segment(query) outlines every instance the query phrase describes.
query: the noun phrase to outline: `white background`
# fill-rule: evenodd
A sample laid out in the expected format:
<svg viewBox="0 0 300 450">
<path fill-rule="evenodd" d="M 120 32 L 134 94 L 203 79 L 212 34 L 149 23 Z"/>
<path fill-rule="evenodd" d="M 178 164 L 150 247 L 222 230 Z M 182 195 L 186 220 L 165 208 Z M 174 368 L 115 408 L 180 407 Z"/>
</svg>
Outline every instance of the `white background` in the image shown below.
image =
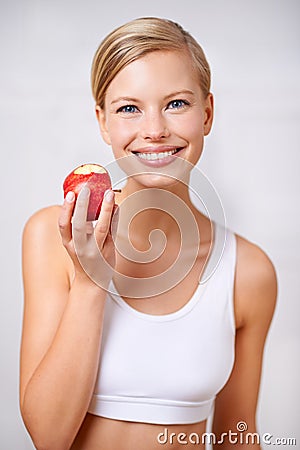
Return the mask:
<svg viewBox="0 0 300 450">
<path fill-rule="evenodd" d="M 291 0 L 219 0 L 215 1 L 189 0 L 153 0 L 146 2 L 110 0 L 106 3 L 94 0 L 79 1 L 1 0 L 0 7 L 1 52 L 0 91 L 0 139 L 2 167 L 1 176 L 1 291 L 0 342 L 1 354 L 0 449 L 29 450 L 33 447 L 21 421 L 18 405 L 18 364 L 23 302 L 21 272 L 21 233 L 27 218 L 36 210 L 62 201 L 62 180 L 76 165 L 92 161 L 105 164 L 112 160 L 110 149 L 101 142 L 94 114 L 89 81 L 91 60 L 100 40 L 113 28 L 136 17 L 151 15 L 169 18 L 179 22 L 198 39 L 206 53 L 214 75 L 212 87 L 216 100 L 216 115 L 212 134 L 206 140 L 205 151 L 199 166 L 211 180 L 221 197 L 229 226 L 235 231 L 260 245 L 270 256 L 276 267 L 279 283 L 278 305 L 267 341 L 258 413 L 258 423 L 261 434 L 269 433 L 276 437 L 296 437 L 300 449 L 299 342 L 299 272 L 300 230 L 299 197 L 300 139 L 299 36 L 300 2 Z"/>
</svg>

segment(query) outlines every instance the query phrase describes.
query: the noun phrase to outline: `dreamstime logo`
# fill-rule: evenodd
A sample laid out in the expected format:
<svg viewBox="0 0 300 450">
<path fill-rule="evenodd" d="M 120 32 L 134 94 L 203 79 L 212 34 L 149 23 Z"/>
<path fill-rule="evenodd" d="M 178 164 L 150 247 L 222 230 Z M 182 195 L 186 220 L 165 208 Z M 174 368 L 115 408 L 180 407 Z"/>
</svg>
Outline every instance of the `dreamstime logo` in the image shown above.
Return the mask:
<svg viewBox="0 0 300 450">
<path fill-rule="evenodd" d="M 243 421 L 239 421 L 236 426 L 237 430 L 241 432 L 245 431 L 249 428 L 248 427 L 247 423 Z"/>
<path fill-rule="evenodd" d="M 157 435 L 157 442 L 162 445 L 169 444 L 180 444 L 184 445 L 191 444 L 198 445 L 213 444 L 214 446 L 228 443 L 231 445 L 251 445 L 258 444 L 290 446 L 296 446 L 296 438 L 274 438 L 272 434 L 268 433 L 261 435 L 256 432 L 248 432 L 248 424 L 244 421 L 239 421 L 236 425 L 236 430 L 230 430 L 223 432 L 218 436 L 212 432 L 207 432 L 200 434 L 194 432 L 187 434 L 183 432 L 176 433 L 174 432 L 169 433 L 168 427 L 163 429 L 165 430 Z"/>
<path fill-rule="evenodd" d="M 122 201 L 119 207 L 119 214 L 122 219 L 122 223 L 128 224 L 127 234 L 118 239 L 117 233 L 113 235 L 115 249 L 124 259 L 133 263 L 145 264 L 157 261 L 166 250 L 168 243 L 166 234 L 158 227 L 149 233 L 149 249 L 142 251 L 137 249 L 131 241 L 129 234 L 130 226 L 137 216 L 148 210 L 159 210 L 169 215 L 177 224 L 179 240 L 178 245 L 179 251 L 175 261 L 160 273 L 147 277 L 138 277 L 128 276 L 119 272 L 109 264 L 98 249 L 99 262 L 106 270 L 98 271 L 91 269 L 87 261 L 85 249 L 81 239 L 78 233 L 73 234 L 74 244 L 78 258 L 83 268 L 91 279 L 98 285 L 110 292 L 115 293 L 111 284 L 108 288 L 102 273 L 108 273 L 117 283 L 119 295 L 132 298 L 143 298 L 155 296 L 167 291 L 174 287 L 184 279 L 193 267 L 199 252 L 201 238 L 199 229 L 193 213 L 183 200 L 168 189 L 172 184 L 181 183 L 189 189 L 193 200 L 204 212 L 211 221 L 218 224 L 218 232 L 214 237 L 214 250 L 209 259 L 205 272 L 205 277 L 201 280 L 202 284 L 213 274 L 221 258 L 225 243 L 225 214 L 219 196 L 211 183 L 201 170 L 182 158 L 174 158 L 174 162 L 162 168 L 147 167 L 135 156 L 126 156 L 107 165 L 106 169 L 111 177 L 115 189 L 121 186 L 129 177 L 133 177 L 147 188 L 135 192 Z M 161 188 L 151 187 L 158 184 Z"/>
</svg>

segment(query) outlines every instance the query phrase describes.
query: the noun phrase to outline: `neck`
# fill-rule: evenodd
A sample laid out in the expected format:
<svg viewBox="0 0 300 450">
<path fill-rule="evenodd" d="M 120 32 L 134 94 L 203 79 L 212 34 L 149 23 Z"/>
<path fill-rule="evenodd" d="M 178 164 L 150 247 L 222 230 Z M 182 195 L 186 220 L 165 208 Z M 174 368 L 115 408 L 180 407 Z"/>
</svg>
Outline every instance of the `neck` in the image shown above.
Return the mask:
<svg viewBox="0 0 300 450">
<path fill-rule="evenodd" d="M 188 187 L 188 183 L 184 183 L 177 181 L 171 184 L 157 188 L 149 187 L 141 184 L 133 178 L 129 178 L 118 199 L 120 206 L 120 218 L 123 223 L 130 223 L 130 226 L 136 235 L 144 234 L 146 230 L 158 228 L 164 231 L 165 235 L 172 235 L 174 230 L 178 228 L 175 218 L 174 210 L 179 216 L 182 209 L 182 214 L 186 214 L 188 210 L 195 214 L 196 210 L 190 199 Z"/>
<path fill-rule="evenodd" d="M 118 230 L 119 241 L 124 243 L 130 241 L 134 248 L 140 251 L 148 251 L 150 247 L 153 247 L 153 252 L 160 253 L 163 249 L 167 242 L 173 250 L 180 251 L 183 238 L 185 245 L 185 249 L 193 248 L 198 245 L 198 239 L 195 233 L 201 233 L 201 239 L 204 235 L 202 233 L 207 228 L 206 219 L 195 207 L 192 203 L 189 195 L 188 184 L 176 182 L 176 184 L 158 188 L 151 188 L 139 184 L 134 180 L 129 179 L 120 196 L 117 200 L 120 212 Z"/>
</svg>

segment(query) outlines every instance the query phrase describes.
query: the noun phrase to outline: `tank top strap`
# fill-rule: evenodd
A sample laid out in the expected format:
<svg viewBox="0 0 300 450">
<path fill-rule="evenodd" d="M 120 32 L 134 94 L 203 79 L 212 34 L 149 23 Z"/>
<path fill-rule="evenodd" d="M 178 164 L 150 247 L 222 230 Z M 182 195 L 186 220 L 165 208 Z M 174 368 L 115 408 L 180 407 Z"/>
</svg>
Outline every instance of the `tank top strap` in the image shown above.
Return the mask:
<svg viewBox="0 0 300 450">
<path fill-rule="evenodd" d="M 234 285 L 236 269 L 236 264 L 237 242 L 235 233 L 229 229 L 215 223 L 214 232 L 214 240 L 210 258 L 201 278 L 200 284 L 206 284 L 211 278 L 210 285 L 217 289 L 221 288 L 222 290 L 228 292 L 225 300 L 228 310 L 231 327 L 234 334 L 235 334 L 235 328 L 234 295 Z M 221 295 L 219 301 L 223 301 Z M 212 278 L 215 273 L 216 279 Z M 218 303 L 217 307 L 219 308 L 220 304 Z"/>
<path fill-rule="evenodd" d="M 231 233 L 228 229 L 221 225 L 213 221 L 213 240 L 212 247 L 209 258 L 206 264 L 199 283 L 204 285 L 208 281 L 215 272 L 222 258 L 225 249 L 227 238 L 228 240 L 228 234 Z"/>
</svg>

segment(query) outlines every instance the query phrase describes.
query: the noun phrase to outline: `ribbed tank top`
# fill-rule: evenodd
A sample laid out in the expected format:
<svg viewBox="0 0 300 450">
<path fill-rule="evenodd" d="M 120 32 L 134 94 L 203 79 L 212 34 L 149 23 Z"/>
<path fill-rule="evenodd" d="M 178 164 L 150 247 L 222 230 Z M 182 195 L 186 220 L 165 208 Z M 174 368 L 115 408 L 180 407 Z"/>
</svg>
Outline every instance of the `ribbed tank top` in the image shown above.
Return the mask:
<svg viewBox="0 0 300 450">
<path fill-rule="evenodd" d="M 151 315 L 137 311 L 122 299 L 112 281 L 106 301 L 98 376 L 88 412 L 96 415 L 119 420 L 160 424 L 174 424 L 195 423 L 207 419 L 211 411 L 216 394 L 222 389 L 230 375 L 234 361 L 235 324 L 234 315 L 233 292 L 236 261 L 236 237 L 231 231 L 215 224 L 213 248 L 208 262 L 197 287 L 189 301 L 180 309 L 175 312 L 163 315 Z M 221 254 L 219 245 L 223 245 Z"/>
</svg>

